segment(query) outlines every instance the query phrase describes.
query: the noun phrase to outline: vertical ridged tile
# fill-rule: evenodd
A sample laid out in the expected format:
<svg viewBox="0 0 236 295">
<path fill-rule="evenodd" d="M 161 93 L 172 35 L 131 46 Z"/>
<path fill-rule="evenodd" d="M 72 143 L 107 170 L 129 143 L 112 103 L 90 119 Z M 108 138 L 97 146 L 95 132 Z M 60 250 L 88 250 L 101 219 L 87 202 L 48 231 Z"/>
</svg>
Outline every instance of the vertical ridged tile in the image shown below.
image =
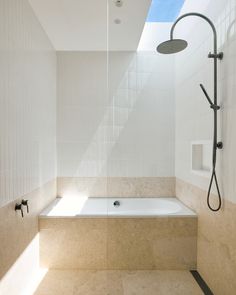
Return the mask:
<svg viewBox="0 0 236 295">
<path fill-rule="evenodd" d="M 35 16 L 27 0 L 2 0 L 0 3 L 0 72 L 1 76 L 0 83 L 0 199 L 0 207 L 38 188 L 43 184 L 55 178 L 56 174 L 55 150 L 56 124 L 56 54 L 51 44 L 41 26 Z"/>
</svg>

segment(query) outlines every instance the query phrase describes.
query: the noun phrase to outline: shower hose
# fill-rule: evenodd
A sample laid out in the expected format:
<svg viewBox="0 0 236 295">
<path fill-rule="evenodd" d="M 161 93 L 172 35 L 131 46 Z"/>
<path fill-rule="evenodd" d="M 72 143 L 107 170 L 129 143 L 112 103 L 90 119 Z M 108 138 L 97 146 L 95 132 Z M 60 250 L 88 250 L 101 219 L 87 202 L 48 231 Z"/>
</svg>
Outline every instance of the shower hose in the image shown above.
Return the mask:
<svg viewBox="0 0 236 295">
<path fill-rule="evenodd" d="M 222 149 L 223 147 L 223 143 L 221 142 L 217 142 L 217 112 L 220 108 L 219 106 L 213 103 L 203 85 L 201 83 L 200 86 L 207 99 L 210 104 L 210 106 L 213 110 L 214 112 L 214 121 L 213 140 L 213 144 L 212 163 L 212 172 L 208 190 L 207 197 L 207 204 L 210 210 L 215 212 L 220 210 L 222 204 L 222 200 L 219 187 L 217 178 L 216 173 L 216 163 L 217 153 L 217 149 Z M 218 206 L 215 208 L 213 208 L 210 202 L 210 198 L 213 181 L 214 179 L 218 196 Z"/>
</svg>

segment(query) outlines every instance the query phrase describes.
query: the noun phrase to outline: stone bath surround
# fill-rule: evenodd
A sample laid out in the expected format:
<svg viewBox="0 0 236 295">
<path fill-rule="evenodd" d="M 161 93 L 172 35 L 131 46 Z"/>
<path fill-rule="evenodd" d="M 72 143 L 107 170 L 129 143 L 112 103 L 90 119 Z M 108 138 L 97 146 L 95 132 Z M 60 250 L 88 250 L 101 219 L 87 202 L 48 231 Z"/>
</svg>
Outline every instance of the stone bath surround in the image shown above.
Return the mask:
<svg viewBox="0 0 236 295">
<path fill-rule="evenodd" d="M 141 270 L 154 269 L 177 270 L 188 270 L 196 268 L 197 230 L 197 217 L 161 217 L 159 218 L 40 218 L 40 254 L 41 266 L 45 268 L 60 269 L 106 270 L 108 269 L 119 270 Z"/>
</svg>

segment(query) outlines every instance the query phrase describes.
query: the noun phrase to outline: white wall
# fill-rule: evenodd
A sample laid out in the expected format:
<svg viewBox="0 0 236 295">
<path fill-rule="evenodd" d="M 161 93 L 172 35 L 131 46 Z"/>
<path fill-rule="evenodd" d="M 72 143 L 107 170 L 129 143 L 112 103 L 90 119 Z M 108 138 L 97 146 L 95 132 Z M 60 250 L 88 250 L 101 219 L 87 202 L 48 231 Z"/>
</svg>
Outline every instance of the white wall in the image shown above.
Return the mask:
<svg viewBox="0 0 236 295">
<path fill-rule="evenodd" d="M 23 0 L 1 0 L 0 5 L 0 122 L 0 207 L 34 190 L 55 177 L 56 156 L 55 155 L 56 119 L 56 58 L 55 53 L 46 35 L 42 29 L 27 1 Z"/>
<path fill-rule="evenodd" d="M 161 56 L 153 52 L 113 52 L 108 55 L 104 52 L 59 52 L 58 57 L 58 172 L 58 177 L 101 176 L 121 176 L 125 177 L 146 176 L 174 176 L 174 108 L 173 75 L 173 58 Z"/>
<path fill-rule="evenodd" d="M 186 38 L 190 45 L 188 49 L 176 56 L 176 152 L 175 156 L 176 162 L 176 176 L 186 181 L 205 189 L 207 188 L 209 181 L 209 177 L 200 177 L 190 172 L 191 162 L 191 154 L 190 149 L 191 141 L 202 140 L 211 140 L 213 131 L 212 112 L 198 84 L 203 83 L 208 92 L 212 97 L 213 77 L 213 73 L 212 60 L 207 58 L 207 54 L 212 48 L 212 33 L 209 25 L 203 20 L 193 17 L 181 21 L 177 28 L 175 36 L 181 38 Z M 185 3 L 182 13 L 193 11 L 201 12 L 212 19 L 216 26 L 218 37 L 218 49 L 224 51 L 224 59 L 219 64 L 218 72 L 219 74 L 218 82 L 219 88 L 219 103 L 221 106 L 219 125 L 219 140 L 223 139 L 224 149 L 218 152 L 219 155 L 217 165 L 218 174 L 221 180 L 221 190 L 225 198 L 236 203 L 236 188 L 235 184 L 236 174 L 236 158 L 235 154 L 236 146 L 236 105 L 235 101 L 236 75 L 236 0 L 198 1 L 194 1 L 190 0 Z"/>
</svg>

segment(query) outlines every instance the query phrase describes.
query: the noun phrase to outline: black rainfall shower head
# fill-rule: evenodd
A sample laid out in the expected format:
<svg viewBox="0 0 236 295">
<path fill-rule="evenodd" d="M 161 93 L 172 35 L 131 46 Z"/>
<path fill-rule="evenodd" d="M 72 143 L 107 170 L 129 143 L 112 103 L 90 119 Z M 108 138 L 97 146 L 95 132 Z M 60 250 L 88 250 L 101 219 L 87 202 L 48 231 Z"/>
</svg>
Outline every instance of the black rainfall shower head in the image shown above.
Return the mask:
<svg viewBox="0 0 236 295">
<path fill-rule="evenodd" d="M 179 52 L 183 50 L 187 47 L 188 44 L 187 41 L 180 39 L 171 39 L 162 43 L 157 46 L 157 52 L 164 54 L 171 54 Z"/>
</svg>

